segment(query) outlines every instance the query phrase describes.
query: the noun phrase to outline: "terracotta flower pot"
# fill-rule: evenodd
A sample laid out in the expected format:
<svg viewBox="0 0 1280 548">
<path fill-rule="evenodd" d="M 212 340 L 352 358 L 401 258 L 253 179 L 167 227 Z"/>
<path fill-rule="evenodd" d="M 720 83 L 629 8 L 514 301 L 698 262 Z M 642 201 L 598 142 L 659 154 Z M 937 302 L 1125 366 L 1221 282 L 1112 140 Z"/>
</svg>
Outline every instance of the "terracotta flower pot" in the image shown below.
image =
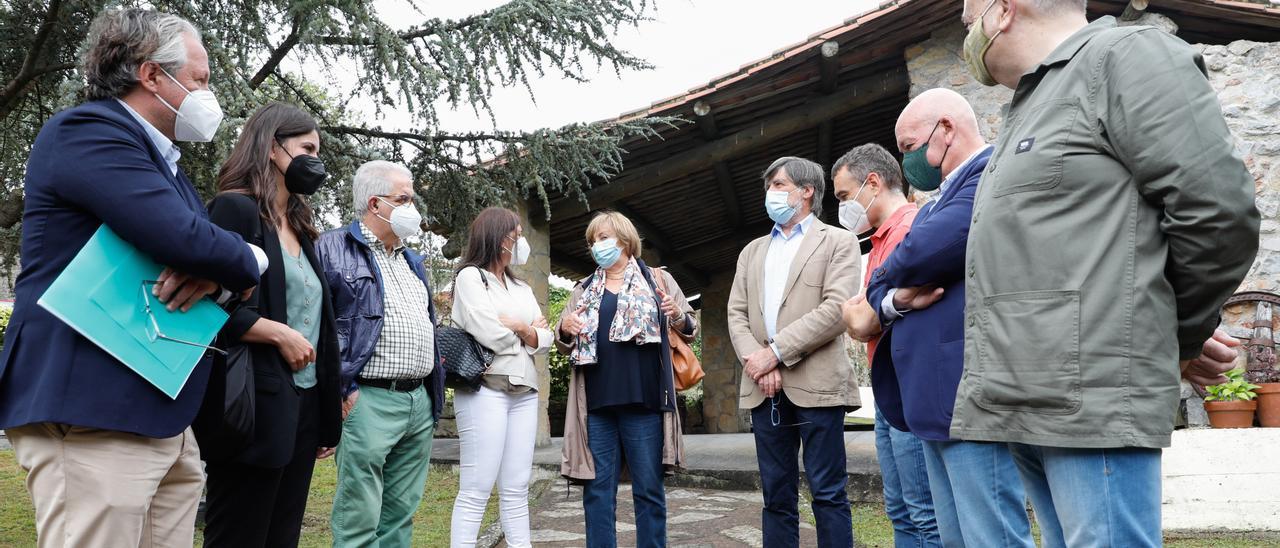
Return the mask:
<svg viewBox="0 0 1280 548">
<path fill-rule="evenodd" d="M 1257 407 L 1257 401 L 1217 401 L 1205 402 L 1205 409 L 1208 413 L 1210 424 L 1215 428 L 1252 428 L 1255 411 Z"/>
<path fill-rule="evenodd" d="M 1280 383 L 1259 383 L 1259 387 L 1256 391 L 1258 404 L 1257 413 L 1261 427 L 1280 427 Z"/>
</svg>

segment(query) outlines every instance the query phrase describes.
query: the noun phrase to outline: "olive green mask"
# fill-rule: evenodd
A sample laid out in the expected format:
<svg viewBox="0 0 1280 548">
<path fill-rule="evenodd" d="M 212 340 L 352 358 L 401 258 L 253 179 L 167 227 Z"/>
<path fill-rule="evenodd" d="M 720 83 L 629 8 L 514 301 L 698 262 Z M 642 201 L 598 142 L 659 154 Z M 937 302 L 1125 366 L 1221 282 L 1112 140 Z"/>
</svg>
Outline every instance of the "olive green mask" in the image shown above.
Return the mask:
<svg viewBox="0 0 1280 548">
<path fill-rule="evenodd" d="M 963 44 L 963 58 L 969 72 L 977 81 L 986 86 L 993 86 L 997 84 L 985 65 L 985 56 L 995 38 L 999 36 L 1002 31 L 998 31 L 988 39 L 983 28 L 983 20 L 988 11 L 994 6 L 997 0 L 992 0 L 970 27 Z"/>
</svg>

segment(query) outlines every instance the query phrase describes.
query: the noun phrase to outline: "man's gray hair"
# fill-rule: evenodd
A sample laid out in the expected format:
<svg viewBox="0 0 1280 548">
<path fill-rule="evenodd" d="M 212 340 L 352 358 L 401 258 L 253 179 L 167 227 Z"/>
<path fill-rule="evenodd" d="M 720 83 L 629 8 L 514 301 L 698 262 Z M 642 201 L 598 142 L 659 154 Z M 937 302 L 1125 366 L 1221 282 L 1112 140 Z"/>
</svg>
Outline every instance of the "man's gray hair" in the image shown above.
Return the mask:
<svg viewBox="0 0 1280 548">
<path fill-rule="evenodd" d="M 398 174 L 404 175 L 412 181 L 412 172 L 405 166 L 401 164 L 383 160 L 375 160 L 364 163 L 356 170 L 352 184 L 353 200 L 353 211 L 358 215 L 363 215 L 367 210 L 369 199 L 376 196 L 386 196 L 393 190 L 392 176 Z"/>
<path fill-rule="evenodd" d="M 832 180 L 843 169 L 848 169 L 851 176 L 855 179 L 862 181 L 868 177 L 870 173 L 877 173 L 885 185 L 890 189 L 904 191 L 903 176 L 900 165 L 887 149 L 876 143 L 868 143 L 851 149 L 839 158 L 834 164 L 831 171 Z"/>
<path fill-rule="evenodd" d="M 763 173 L 764 186 L 767 192 L 770 185 L 770 181 L 779 170 L 784 170 L 789 179 L 799 188 L 812 188 L 814 193 L 811 202 L 811 210 L 817 217 L 821 217 L 822 209 L 822 202 L 825 190 L 825 179 L 823 169 L 819 164 L 803 158 L 795 157 L 783 157 L 773 162 Z"/>
<path fill-rule="evenodd" d="M 92 100 L 122 97 L 138 85 L 138 70 L 146 61 L 155 62 L 172 76 L 187 63 L 188 53 L 185 40 L 187 35 L 200 39 L 199 31 L 188 21 L 178 16 L 153 10 L 132 8 L 108 10 L 101 13 L 91 24 L 84 60 L 84 71 L 87 81 L 87 97 Z"/>
</svg>

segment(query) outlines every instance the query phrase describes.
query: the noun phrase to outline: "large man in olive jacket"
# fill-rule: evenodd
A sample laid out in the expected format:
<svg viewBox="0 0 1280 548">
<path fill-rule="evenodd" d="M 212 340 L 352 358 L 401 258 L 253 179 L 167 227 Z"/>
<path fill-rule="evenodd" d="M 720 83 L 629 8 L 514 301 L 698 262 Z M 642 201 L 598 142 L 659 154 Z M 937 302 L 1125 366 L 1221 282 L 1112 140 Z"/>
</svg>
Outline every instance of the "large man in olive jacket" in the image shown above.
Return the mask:
<svg viewBox="0 0 1280 548">
<path fill-rule="evenodd" d="M 971 25 L 964 52 L 971 74 L 986 85 L 1000 84 L 1016 90 L 976 196 L 967 250 L 965 364 L 950 430 L 954 438 L 1010 443 L 1049 546 L 1158 546 L 1161 542 L 1160 497 L 1160 449 L 1168 446 L 1179 396 L 1179 364 L 1188 378 L 1212 381 L 1235 355 L 1233 339 L 1212 340 L 1221 304 L 1238 286 L 1255 257 L 1260 219 L 1253 202 L 1253 181 L 1236 152 L 1200 55 L 1183 41 L 1150 26 L 1117 27 L 1113 17 L 1087 22 L 1083 0 L 966 0 L 964 22 Z"/>
</svg>

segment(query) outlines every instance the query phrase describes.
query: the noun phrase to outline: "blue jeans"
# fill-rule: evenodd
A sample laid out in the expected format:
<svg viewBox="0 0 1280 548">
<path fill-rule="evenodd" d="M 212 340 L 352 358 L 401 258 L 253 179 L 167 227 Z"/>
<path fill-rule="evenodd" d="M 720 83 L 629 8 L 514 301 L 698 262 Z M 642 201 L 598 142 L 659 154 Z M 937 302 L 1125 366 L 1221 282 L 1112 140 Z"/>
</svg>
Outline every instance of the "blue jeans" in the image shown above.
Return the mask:
<svg viewBox="0 0 1280 548">
<path fill-rule="evenodd" d="M 875 417 L 875 442 L 882 479 L 885 510 L 893 525 L 895 548 L 941 546 L 929 483 L 922 442 L 914 434 L 896 429 L 887 423 L 877 409 Z"/>
<path fill-rule="evenodd" d="M 586 522 L 586 546 L 616 548 L 616 498 L 622 462 L 624 458 L 632 481 L 637 547 L 666 547 L 666 510 L 662 460 L 663 440 L 663 415 L 658 412 L 639 410 L 607 409 L 587 413 L 587 437 L 595 467 L 595 478 L 584 486 L 583 503 Z"/>
<path fill-rule="evenodd" d="M 1009 446 L 1030 498 L 1041 530 L 1043 547 L 1092 546 L 1153 547 L 1162 545 L 1161 516 L 1161 450 L 1140 448 L 1096 449 L 1076 449 L 1015 444 Z"/>
<path fill-rule="evenodd" d="M 798 491 L 799 483 L 799 453 L 802 443 L 805 469 L 812 499 L 812 510 L 816 520 L 818 545 L 823 548 L 851 548 L 853 544 L 851 512 L 846 492 L 847 474 L 843 427 L 845 413 L 842 407 L 804 408 L 796 406 L 782 393 L 773 401 L 767 400 L 752 410 L 752 422 L 763 491 L 764 506 L 762 513 L 763 545 L 770 548 L 798 547 L 799 543 Z"/>
<path fill-rule="evenodd" d="M 940 536 L 945 547 L 1017 547 L 1034 548 L 1026 506 L 1026 500 L 1022 483 L 1007 444 L 958 441 L 925 441 L 924 446 L 929 478 Z"/>
</svg>

